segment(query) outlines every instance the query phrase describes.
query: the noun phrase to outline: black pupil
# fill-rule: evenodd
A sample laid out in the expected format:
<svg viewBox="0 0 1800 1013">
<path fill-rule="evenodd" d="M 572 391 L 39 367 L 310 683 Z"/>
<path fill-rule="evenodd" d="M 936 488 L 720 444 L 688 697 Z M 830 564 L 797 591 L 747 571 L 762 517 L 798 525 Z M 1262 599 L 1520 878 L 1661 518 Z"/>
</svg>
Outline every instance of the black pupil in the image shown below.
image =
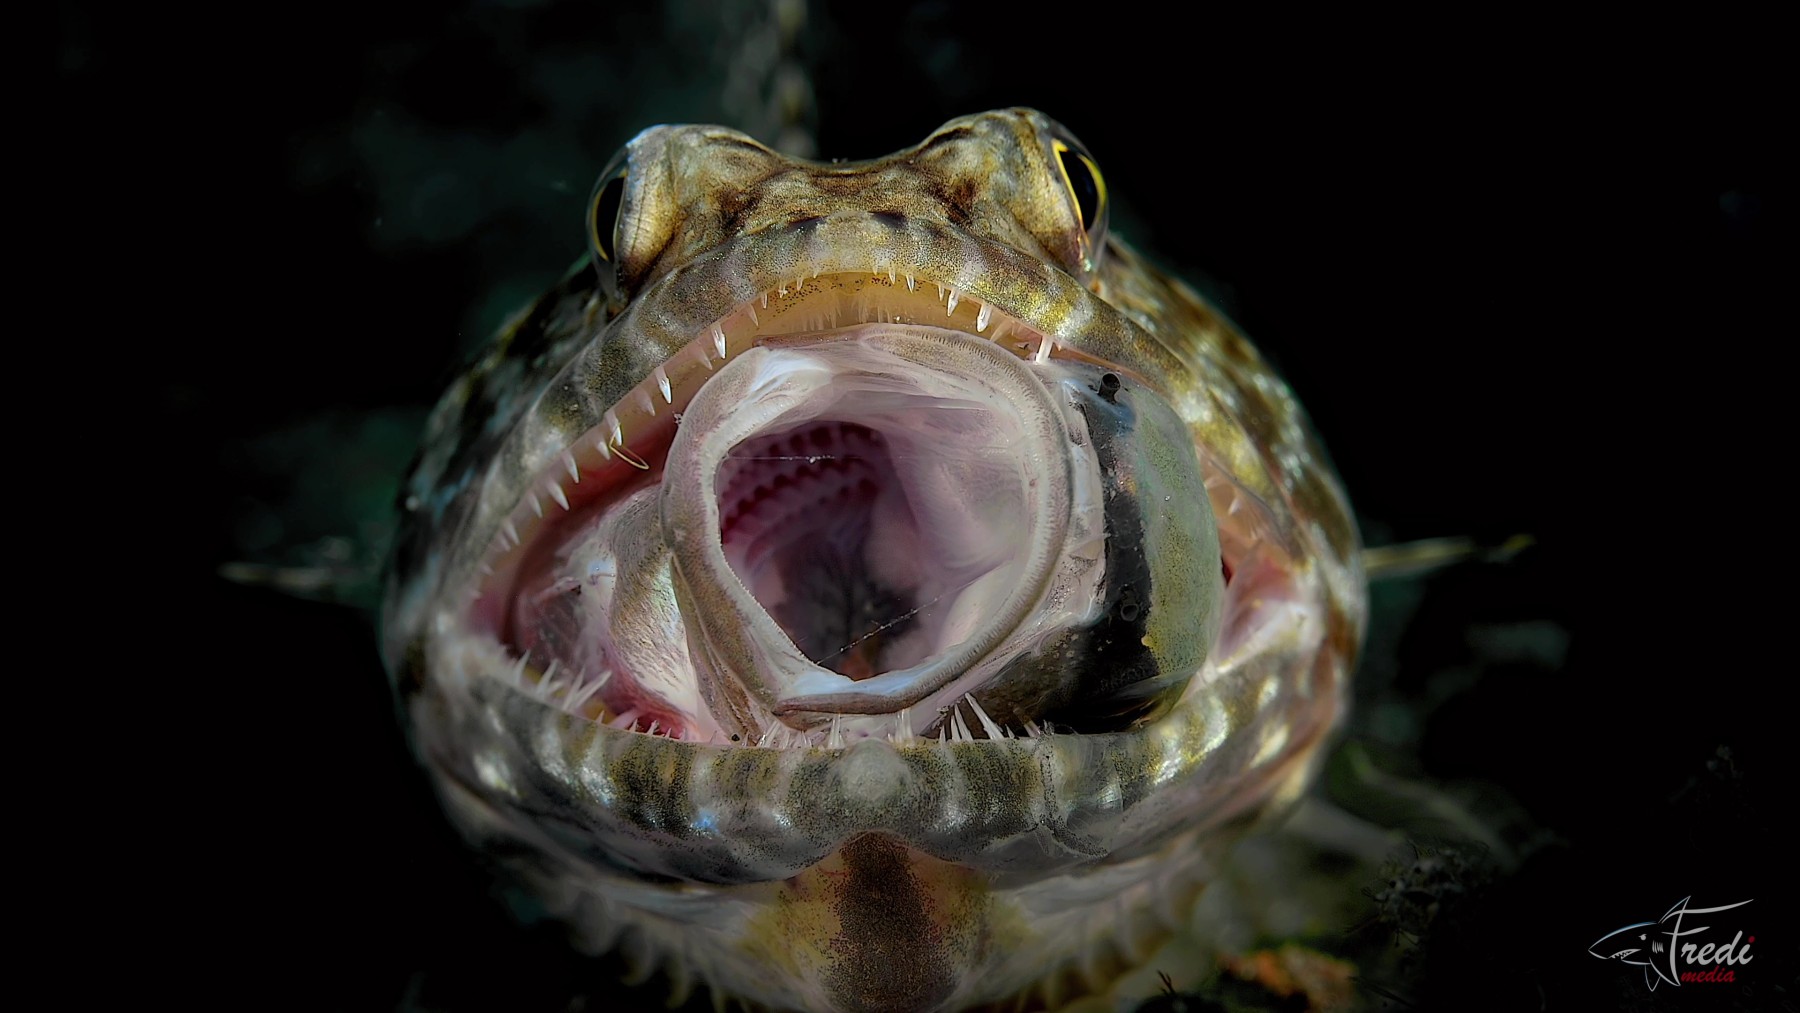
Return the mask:
<svg viewBox="0 0 1800 1013">
<path fill-rule="evenodd" d="M 1061 162 L 1075 196 L 1084 229 L 1092 231 L 1098 219 L 1100 197 L 1098 185 L 1083 158 L 1073 150 L 1064 148 L 1058 152 Z"/>
<path fill-rule="evenodd" d="M 595 203 L 593 229 L 597 251 L 602 258 L 610 262 L 615 258 L 614 233 L 620 210 L 625 180 L 624 173 L 615 176 L 606 183 Z"/>
</svg>

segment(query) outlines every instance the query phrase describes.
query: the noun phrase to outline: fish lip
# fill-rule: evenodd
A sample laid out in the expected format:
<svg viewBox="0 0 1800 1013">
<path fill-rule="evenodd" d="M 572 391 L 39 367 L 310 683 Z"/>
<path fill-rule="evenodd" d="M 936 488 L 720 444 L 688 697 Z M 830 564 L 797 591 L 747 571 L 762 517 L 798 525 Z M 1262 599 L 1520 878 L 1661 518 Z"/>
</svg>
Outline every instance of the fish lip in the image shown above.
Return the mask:
<svg viewBox="0 0 1800 1013">
<path fill-rule="evenodd" d="M 704 680 L 725 672 L 775 719 L 792 717 L 815 724 L 861 715 L 888 718 L 944 691 L 971 704 L 970 722 L 996 739 L 1004 734 L 967 691 L 957 695 L 950 685 L 964 679 L 1034 614 L 1072 551 L 1066 536 L 1080 536 L 1079 503 L 1099 501 L 1099 472 L 1084 484 L 1071 419 L 1056 398 L 1059 385 L 1025 366 L 1005 348 L 965 332 L 919 324 L 871 323 L 844 329 L 768 337 L 713 377 L 694 397 L 688 414 L 669 454 L 662 495 L 663 530 L 692 608 L 692 623 L 709 661 L 695 665 Z M 849 417 L 885 433 L 913 459 L 929 459 L 935 444 L 918 442 L 883 421 L 891 410 L 844 397 L 872 376 L 883 378 L 876 387 L 895 395 L 894 376 L 926 376 L 973 402 L 987 400 L 983 437 L 1004 431 L 1003 446 L 1036 448 L 1037 454 L 1006 453 L 1006 473 L 1022 467 L 1007 543 L 1017 553 L 1003 598 L 983 608 L 981 623 L 924 658 L 855 682 L 806 656 L 734 572 L 720 538 L 722 508 L 718 464 L 747 439 L 797 424 Z M 901 417 L 917 412 L 921 395 L 911 388 Z M 963 490 L 939 490 L 953 501 Z"/>
</svg>

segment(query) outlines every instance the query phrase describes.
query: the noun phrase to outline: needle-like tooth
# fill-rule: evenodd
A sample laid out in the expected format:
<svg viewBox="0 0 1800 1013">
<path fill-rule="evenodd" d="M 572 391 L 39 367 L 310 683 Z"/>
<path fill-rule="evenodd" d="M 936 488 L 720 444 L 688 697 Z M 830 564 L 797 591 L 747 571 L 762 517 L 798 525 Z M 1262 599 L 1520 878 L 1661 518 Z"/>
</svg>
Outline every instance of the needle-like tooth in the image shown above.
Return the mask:
<svg viewBox="0 0 1800 1013">
<path fill-rule="evenodd" d="M 625 728 L 634 726 L 639 713 L 638 709 L 632 709 L 624 712 L 617 716 L 609 723 L 612 727 L 619 728 Z"/>
<path fill-rule="evenodd" d="M 756 311 L 755 307 L 747 307 L 748 313 L 754 325 L 760 326 L 760 321 Z M 764 308 L 766 309 L 767 294 L 764 295 Z"/>
<path fill-rule="evenodd" d="M 672 390 L 670 381 L 663 366 L 658 365 L 653 372 L 657 382 L 658 388 L 666 404 L 672 404 Z"/>
<path fill-rule="evenodd" d="M 765 728 L 755 744 L 759 747 L 766 748 L 771 744 L 777 732 L 778 724 L 771 724 Z"/>
<path fill-rule="evenodd" d="M 502 529 L 507 538 L 515 548 L 522 541 L 512 519 L 508 518 L 504 520 Z"/>
<path fill-rule="evenodd" d="M 659 720 L 653 719 L 646 733 L 653 736 L 657 733 L 659 726 Z"/>
<path fill-rule="evenodd" d="M 916 280 L 912 274 L 908 273 L 903 275 L 906 285 L 909 292 L 916 291 Z"/>
<path fill-rule="evenodd" d="M 778 297 L 785 298 L 787 294 L 788 290 L 786 282 L 784 281 L 778 285 Z"/>
<path fill-rule="evenodd" d="M 639 455 L 626 446 L 617 446 L 613 449 L 623 461 L 640 470 L 650 470 L 650 465 Z"/>
<path fill-rule="evenodd" d="M 971 694 L 965 694 L 965 698 L 974 714 L 990 739 L 999 739 L 1004 737 L 1003 731 L 985 712 Z"/>
<path fill-rule="evenodd" d="M 559 483 L 553 482 L 549 484 L 549 490 L 551 495 L 562 509 L 566 511 L 570 510 L 570 504 L 564 492 L 561 488 Z"/>
<path fill-rule="evenodd" d="M 958 304 L 960 297 L 959 293 L 953 288 L 950 288 L 947 303 L 947 315 L 953 315 Z"/>
<path fill-rule="evenodd" d="M 601 454 L 604 460 L 610 460 L 612 456 L 612 451 L 605 439 L 596 441 L 595 445 Z"/>
<path fill-rule="evenodd" d="M 610 441 L 615 447 L 623 444 L 622 427 L 614 409 L 608 409 L 603 416 L 603 424 L 610 430 Z"/>
<path fill-rule="evenodd" d="M 544 517 L 544 512 L 540 502 L 535 494 L 528 493 L 527 498 L 534 513 L 540 519 Z"/>
<path fill-rule="evenodd" d="M 697 344 L 693 346 L 693 355 L 708 371 L 712 370 L 711 358 L 704 346 Z"/>
<path fill-rule="evenodd" d="M 910 707 L 902 708 L 897 717 L 896 733 L 893 737 L 897 741 L 903 743 L 912 741 L 913 737 L 910 721 Z"/>
<path fill-rule="evenodd" d="M 523 655 L 517 659 L 511 667 L 510 675 L 514 684 L 524 686 L 524 671 L 527 665 L 528 655 Z"/>
<path fill-rule="evenodd" d="M 894 266 L 890 263 L 889 265 L 887 274 L 890 286 L 894 284 L 896 280 L 896 274 Z"/>
<path fill-rule="evenodd" d="M 479 571 L 485 576 L 493 576 L 494 572 L 492 566 L 485 562 L 481 562 L 478 566 Z"/>
<path fill-rule="evenodd" d="M 648 391 L 640 389 L 636 391 L 639 405 L 647 415 L 654 416 L 656 411 L 653 399 Z"/>
<path fill-rule="evenodd" d="M 956 741 L 973 741 L 973 738 L 960 711 L 960 707 L 954 708 L 951 715 Z"/>
<path fill-rule="evenodd" d="M 722 361 L 727 357 L 727 352 L 726 337 L 720 325 L 714 325 L 712 332 L 713 346 Z"/>
<path fill-rule="evenodd" d="M 840 721 L 842 715 L 834 714 L 831 720 L 827 741 L 828 748 L 841 748 L 843 744 Z"/>
<path fill-rule="evenodd" d="M 580 480 L 580 472 L 576 462 L 573 456 L 569 451 L 565 450 L 562 455 L 564 464 L 572 479 L 575 484 L 579 484 Z"/>
<path fill-rule="evenodd" d="M 1046 363 L 1054 348 L 1054 341 L 1047 335 L 1041 339 L 1037 350 L 1033 357 L 1033 361 L 1038 364 Z"/>
<path fill-rule="evenodd" d="M 554 677 L 561 659 L 553 659 L 540 678 L 538 688 L 546 701 L 550 698 L 554 682 Z"/>
<path fill-rule="evenodd" d="M 611 672 L 607 670 L 597 679 L 588 683 L 585 687 L 579 688 L 577 683 L 572 683 L 568 694 L 565 698 L 564 709 L 573 712 L 577 712 L 610 680 Z"/>
<path fill-rule="evenodd" d="M 768 290 L 761 293 L 761 306 L 766 309 L 768 304 L 769 294 Z"/>
<path fill-rule="evenodd" d="M 937 292 L 937 297 L 941 302 L 944 298 L 944 290 L 942 284 L 933 282 Z"/>
<path fill-rule="evenodd" d="M 946 728 L 949 722 L 947 722 L 940 726 L 940 730 L 938 738 L 938 743 L 943 745 L 946 741 Z"/>
<path fill-rule="evenodd" d="M 984 331 L 991 318 L 991 306 L 982 303 L 976 318 L 976 325 L 978 333 Z"/>
</svg>

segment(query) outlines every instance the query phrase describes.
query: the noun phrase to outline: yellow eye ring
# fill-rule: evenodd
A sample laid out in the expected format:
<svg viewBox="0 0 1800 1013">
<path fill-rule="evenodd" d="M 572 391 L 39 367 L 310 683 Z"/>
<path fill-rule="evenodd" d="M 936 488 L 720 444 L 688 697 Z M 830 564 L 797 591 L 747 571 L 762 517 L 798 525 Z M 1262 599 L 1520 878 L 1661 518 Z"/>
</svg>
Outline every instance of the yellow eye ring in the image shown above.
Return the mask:
<svg viewBox="0 0 1800 1013">
<path fill-rule="evenodd" d="M 1101 222 L 1107 199 L 1104 178 L 1094 161 L 1084 152 L 1058 139 L 1053 139 L 1053 147 L 1066 189 L 1077 211 L 1084 231 L 1093 234 Z"/>
<path fill-rule="evenodd" d="M 596 188 L 590 205 L 589 222 L 589 238 L 594 254 L 600 261 L 611 264 L 616 256 L 617 229 L 619 225 L 628 170 L 622 169 L 603 180 Z"/>
</svg>

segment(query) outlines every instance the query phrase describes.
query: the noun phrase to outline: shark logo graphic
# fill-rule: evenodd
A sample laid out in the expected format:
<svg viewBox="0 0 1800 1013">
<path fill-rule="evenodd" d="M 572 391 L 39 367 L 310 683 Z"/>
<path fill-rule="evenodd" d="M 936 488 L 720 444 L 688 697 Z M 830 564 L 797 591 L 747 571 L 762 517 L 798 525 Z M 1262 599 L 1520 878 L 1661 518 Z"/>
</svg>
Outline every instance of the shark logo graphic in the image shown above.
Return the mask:
<svg viewBox="0 0 1800 1013">
<path fill-rule="evenodd" d="M 1711 930 L 1711 925 L 1693 925 L 1685 922 L 1689 916 L 1714 914 L 1746 906 L 1750 900 L 1714 907 L 1689 907 L 1691 896 L 1678 901 L 1661 919 L 1627 925 L 1603 936 L 1589 947 L 1589 953 L 1597 958 L 1644 966 L 1645 983 L 1650 990 L 1656 989 L 1659 979 L 1677 987 L 1684 981 L 1730 982 L 1735 980 L 1731 966 L 1751 962 L 1750 945 L 1755 939 L 1754 935 L 1744 942 L 1741 930 L 1728 942 L 1718 943 L 1689 939 Z M 1681 970 L 1679 964 L 1705 966 L 1706 970 Z"/>
</svg>

